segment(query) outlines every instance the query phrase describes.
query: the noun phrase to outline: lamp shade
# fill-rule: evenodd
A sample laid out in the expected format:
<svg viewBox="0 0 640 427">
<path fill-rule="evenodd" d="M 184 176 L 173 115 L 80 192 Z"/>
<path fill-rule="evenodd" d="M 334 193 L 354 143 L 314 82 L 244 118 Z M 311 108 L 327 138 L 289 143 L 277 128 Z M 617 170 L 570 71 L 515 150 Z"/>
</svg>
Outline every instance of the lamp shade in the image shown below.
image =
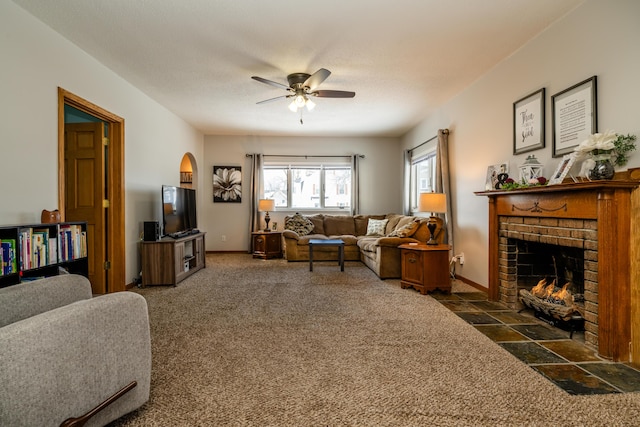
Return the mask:
<svg viewBox="0 0 640 427">
<path fill-rule="evenodd" d="M 418 211 L 423 212 L 442 213 L 446 213 L 446 195 L 443 193 L 420 193 L 419 203 L 418 207 Z"/>
<path fill-rule="evenodd" d="M 271 212 L 275 210 L 275 201 L 272 199 L 260 199 L 259 202 L 258 207 L 258 211 L 263 212 Z"/>
</svg>

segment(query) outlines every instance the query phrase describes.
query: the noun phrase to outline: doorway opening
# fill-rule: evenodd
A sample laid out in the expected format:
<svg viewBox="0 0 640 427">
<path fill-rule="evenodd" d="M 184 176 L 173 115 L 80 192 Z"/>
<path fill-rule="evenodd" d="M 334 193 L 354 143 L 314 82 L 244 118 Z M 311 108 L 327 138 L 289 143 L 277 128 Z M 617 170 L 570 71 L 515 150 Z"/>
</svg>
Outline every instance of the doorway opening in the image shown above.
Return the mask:
<svg viewBox="0 0 640 427">
<path fill-rule="evenodd" d="M 124 119 L 59 87 L 58 90 L 58 204 L 62 221 L 88 221 L 89 273 L 93 294 L 103 294 L 125 290 L 125 263 L 124 150 Z M 77 115 L 84 116 L 84 124 L 66 124 L 65 119 L 65 109 Z"/>
</svg>

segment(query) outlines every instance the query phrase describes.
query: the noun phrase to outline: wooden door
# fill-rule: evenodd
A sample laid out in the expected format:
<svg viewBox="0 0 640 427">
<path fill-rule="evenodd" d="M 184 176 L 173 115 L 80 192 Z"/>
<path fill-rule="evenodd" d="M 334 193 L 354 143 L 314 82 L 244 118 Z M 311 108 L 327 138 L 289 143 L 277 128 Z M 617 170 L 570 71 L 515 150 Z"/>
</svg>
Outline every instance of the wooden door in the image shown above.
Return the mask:
<svg viewBox="0 0 640 427">
<path fill-rule="evenodd" d="M 103 205 L 105 190 L 105 150 L 103 142 L 104 126 L 103 122 L 87 123 L 65 124 L 65 208 L 67 221 L 87 221 L 87 245 L 89 257 L 89 264 L 88 269 L 93 293 L 102 294 L 107 292 L 105 263 L 106 259 L 105 207 Z"/>
</svg>

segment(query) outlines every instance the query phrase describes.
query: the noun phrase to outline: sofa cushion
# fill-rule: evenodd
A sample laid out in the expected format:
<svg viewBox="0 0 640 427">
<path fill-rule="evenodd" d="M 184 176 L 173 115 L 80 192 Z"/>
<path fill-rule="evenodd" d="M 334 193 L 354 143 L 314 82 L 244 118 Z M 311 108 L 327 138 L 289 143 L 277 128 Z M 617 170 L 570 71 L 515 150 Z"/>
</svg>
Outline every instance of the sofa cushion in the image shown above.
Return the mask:
<svg viewBox="0 0 640 427">
<path fill-rule="evenodd" d="M 399 221 L 403 219 L 404 218 L 408 218 L 404 215 L 394 214 L 390 214 L 386 215 L 386 219 L 388 219 L 388 221 L 385 232 L 384 231 L 383 235 L 387 235 L 394 231 L 397 228 Z"/>
<path fill-rule="evenodd" d="M 402 216 L 396 225 L 395 230 L 396 230 L 418 219 L 418 218 L 410 216 Z"/>
<path fill-rule="evenodd" d="M 382 236 L 386 235 L 386 230 L 388 219 L 377 220 L 377 219 L 370 218 L 368 222 L 367 231 L 366 236 Z"/>
<path fill-rule="evenodd" d="M 354 219 L 356 231 L 355 236 L 365 236 L 367 232 L 368 222 L 369 218 L 378 219 L 385 219 L 385 215 L 354 215 Z"/>
<path fill-rule="evenodd" d="M 338 239 L 343 241 L 346 247 L 347 246 L 353 246 L 357 245 L 358 238 L 356 236 L 350 235 L 333 235 L 329 236 L 329 239 Z"/>
<path fill-rule="evenodd" d="M 419 222 L 419 226 L 417 230 L 412 237 L 413 238 L 418 240 L 424 242 L 428 241 L 430 237 L 430 233 L 427 226 L 429 218 L 422 218 Z M 437 226 L 434 233 L 436 239 L 442 244 L 444 237 L 444 232 L 443 228 L 444 222 L 441 218 L 437 217 L 436 216 Z"/>
<path fill-rule="evenodd" d="M 376 252 L 378 246 L 377 242 L 378 238 L 376 237 L 363 237 L 359 239 L 358 240 L 357 244 L 360 249 L 365 252 Z"/>
<path fill-rule="evenodd" d="M 354 221 L 353 216 L 341 215 L 324 215 L 324 230 L 325 234 L 329 236 L 350 235 L 355 235 L 355 225 Z"/>
<path fill-rule="evenodd" d="M 398 224 L 398 228 L 397 228 L 387 236 L 391 237 L 411 237 L 417 230 L 420 224 L 417 220 L 413 220 L 402 225 Z"/>
<path fill-rule="evenodd" d="M 285 229 L 291 230 L 296 232 L 299 236 L 304 236 L 310 233 L 314 228 L 313 222 L 309 219 L 303 216 L 298 213 L 289 218 L 285 222 Z"/>
<path fill-rule="evenodd" d="M 419 226 L 418 228 L 412 237 L 422 242 L 424 242 L 428 241 L 430 237 L 430 233 L 427 227 L 428 222 L 428 218 L 421 218 L 419 221 Z"/>
<path fill-rule="evenodd" d="M 308 235 L 302 236 L 298 239 L 297 244 L 305 246 L 309 244 L 309 240 L 314 239 L 318 239 L 325 240 L 329 238 L 325 235 L 317 234 L 310 234 Z"/>
<path fill-rule="evenodd" d="M 313 234 L 326 234 L 324 230 L 324 215 L 322 214 L 318 214 L 314 215 L 311 215 L 306 217 L 313 223 L 314 229 L 310 232 Z"/>
</svg>

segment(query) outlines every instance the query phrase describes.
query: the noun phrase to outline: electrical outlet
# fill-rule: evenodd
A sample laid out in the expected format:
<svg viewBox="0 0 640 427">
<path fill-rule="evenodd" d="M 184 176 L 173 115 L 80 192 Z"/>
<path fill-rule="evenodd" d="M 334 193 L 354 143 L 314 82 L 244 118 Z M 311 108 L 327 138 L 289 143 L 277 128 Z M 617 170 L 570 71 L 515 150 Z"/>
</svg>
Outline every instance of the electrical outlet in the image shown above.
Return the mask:
<svg viewBox="0 0 640 427">
<path fill-rule="evenodd" d="M 465 258 L 464 253 L 461 253 L 458 258 L 461 266 L 462 265 L 463 265 L 465 261 Z"/>
<path fill-rule="evenodd" d="M 224 242 L 226 242 L 226 235 L 222 235 L 221 237 L 221 241 Z"/>
</svg>

